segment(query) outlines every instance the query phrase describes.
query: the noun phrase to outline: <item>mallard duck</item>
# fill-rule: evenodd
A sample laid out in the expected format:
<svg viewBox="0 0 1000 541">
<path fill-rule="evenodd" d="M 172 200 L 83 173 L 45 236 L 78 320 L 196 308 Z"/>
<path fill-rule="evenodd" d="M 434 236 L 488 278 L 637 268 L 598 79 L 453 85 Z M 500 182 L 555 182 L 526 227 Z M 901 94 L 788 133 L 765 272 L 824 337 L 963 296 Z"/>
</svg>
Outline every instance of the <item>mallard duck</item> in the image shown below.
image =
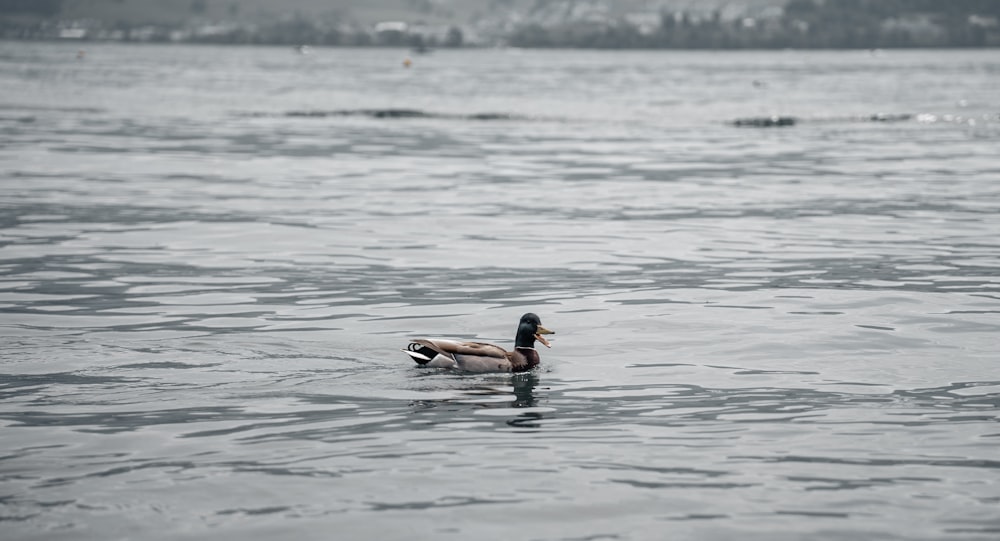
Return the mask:
<svg viewBox="0 0 1000 541">
<path fill-rule="evenodd" d="M 548 347 L 552 347 L 542 335 L 555 333 L 541 325 L 540 318 L 533 313 L 526 313 L 520 319 L 515 340 L 514 351 L 507 351 L 496 345 L 478 342 L 462 342 L 450 340 L 442 340 L 414 339 L 403 351 L 419 364 L 426 367 L 448 368 L 471 372 L 521 372 L 530 370 L 539 364 L 541 358 L 533 346 L 536 340 Z"/>
</svg>

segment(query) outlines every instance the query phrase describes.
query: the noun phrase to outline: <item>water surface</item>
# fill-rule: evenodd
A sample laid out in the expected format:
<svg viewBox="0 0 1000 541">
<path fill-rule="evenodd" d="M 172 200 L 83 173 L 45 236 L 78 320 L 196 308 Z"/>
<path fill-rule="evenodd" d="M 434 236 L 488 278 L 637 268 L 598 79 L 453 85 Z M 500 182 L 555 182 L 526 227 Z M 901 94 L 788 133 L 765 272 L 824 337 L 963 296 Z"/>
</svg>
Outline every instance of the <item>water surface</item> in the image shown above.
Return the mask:
<svg viewBox="0 0 1000 541">
<path fill-rule="evenodd" d="M 1000 316 L 1000 101 L 1000 59 L 991 51 L 690 52 L 438 51 L 402 68 L 402 50 L 322 49 L 303 57 L 288 49 L 87 44 L 86 61 L 76 61 L 76 44 L 1 43 L 0 58 L 0 526 L 11 539 L 239 538 L 436 539 L 995 539 L 1000 533 L 1000 373 L 996 355 Z M 519 315 L 533 310 L 557 333 L 538 370 L 522 375 L 464 375 L 417 368 L 399 351 L 412 336 L 440 336 L 511 344 Z M 794 117 L 794 126 L 764 129 L 732 126 L 735 119 Z"/>
</svg>

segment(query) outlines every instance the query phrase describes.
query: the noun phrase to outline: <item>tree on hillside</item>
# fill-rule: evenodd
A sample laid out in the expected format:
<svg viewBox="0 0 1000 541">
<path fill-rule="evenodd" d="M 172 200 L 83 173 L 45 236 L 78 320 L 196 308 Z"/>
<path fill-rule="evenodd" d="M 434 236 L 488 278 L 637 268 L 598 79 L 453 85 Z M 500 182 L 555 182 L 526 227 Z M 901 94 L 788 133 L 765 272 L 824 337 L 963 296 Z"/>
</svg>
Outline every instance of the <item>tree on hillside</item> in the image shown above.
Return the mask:
<svg viewBox="0 0 1000 541">
<path fill-rule="evenodd" d="M 61 11 L 63 0 L 0 0 L 0 15 L 13 15 L 20 14 L 50 17 L 59 14 Z"/>
<path fill-rule="evenodd" d="M 192 0 L 190 6 L 190 11 L 195 14 L 201 15 L 206 13 L 207 9 L 207 0 Z"/>
</svg>

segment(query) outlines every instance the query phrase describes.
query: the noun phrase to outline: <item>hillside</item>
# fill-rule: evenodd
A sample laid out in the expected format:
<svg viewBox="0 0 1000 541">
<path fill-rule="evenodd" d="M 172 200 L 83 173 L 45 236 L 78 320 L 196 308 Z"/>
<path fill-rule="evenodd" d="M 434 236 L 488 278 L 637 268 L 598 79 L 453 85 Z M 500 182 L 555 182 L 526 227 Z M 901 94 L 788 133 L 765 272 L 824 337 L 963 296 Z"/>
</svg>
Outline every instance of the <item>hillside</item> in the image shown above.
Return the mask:
<svg viewBox="0 0 1000 541">
<path fill-rule="evenodd" d="M 269 0 L 0 0 L 0 38 L 138 41 L 180 41 L 243 44 L 266 44 L 436 47 L 510 45 L 525 47 L 657 48 L 867 48 L 894 47 L 1000 47 L 1000 1 L 994 0 L 712 0 L 287 0 L 280 2 Z"/>
<path fill-rule="evenodd" d="M 782 5 L 786 0 L 742 0 L 738 2 L 723 0 L 629 0 L 603 1 L 599 0 L 551 1 L 527 0 L 284 0 L 277 2 L 270 0 L 0 0 L 0 14 L 16 14 L 58 19 L 94 19 L 114 24 L 183 24 L 193 19 L 250 23 L 264 23 L 279 19 L 296 17 L 368 25 L 383 21 L 395 21 L 453 24 L 468 24 L 487 18 L 505 18 L 510 15 L 529 18 L 533 12 L 603 10 L 611 16 L 620 16 L 630 13 L 670 11 L 700 12 L 721 9 L 757 9 L 765 6 Z"/>
</svg>

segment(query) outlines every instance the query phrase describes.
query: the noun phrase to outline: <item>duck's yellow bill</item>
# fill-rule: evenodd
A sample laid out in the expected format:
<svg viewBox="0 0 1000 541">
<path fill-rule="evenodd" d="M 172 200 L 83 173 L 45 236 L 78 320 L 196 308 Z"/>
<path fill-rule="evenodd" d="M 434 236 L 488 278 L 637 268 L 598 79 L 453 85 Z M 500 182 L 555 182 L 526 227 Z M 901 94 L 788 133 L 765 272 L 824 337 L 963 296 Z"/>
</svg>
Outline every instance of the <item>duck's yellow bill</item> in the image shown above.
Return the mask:
<svg viewBox="0 0 1000 541">
<path fill-rule="evenodd" d="M 550 343 L 541 335 L 548 334 L 555 334 L 555 332 L 548 329 L 540 325 L 537 328 L 536 334 L 534 336 L 535 339 L 543 344 L 546 348 L 551 348 Z"/>
</svg>

